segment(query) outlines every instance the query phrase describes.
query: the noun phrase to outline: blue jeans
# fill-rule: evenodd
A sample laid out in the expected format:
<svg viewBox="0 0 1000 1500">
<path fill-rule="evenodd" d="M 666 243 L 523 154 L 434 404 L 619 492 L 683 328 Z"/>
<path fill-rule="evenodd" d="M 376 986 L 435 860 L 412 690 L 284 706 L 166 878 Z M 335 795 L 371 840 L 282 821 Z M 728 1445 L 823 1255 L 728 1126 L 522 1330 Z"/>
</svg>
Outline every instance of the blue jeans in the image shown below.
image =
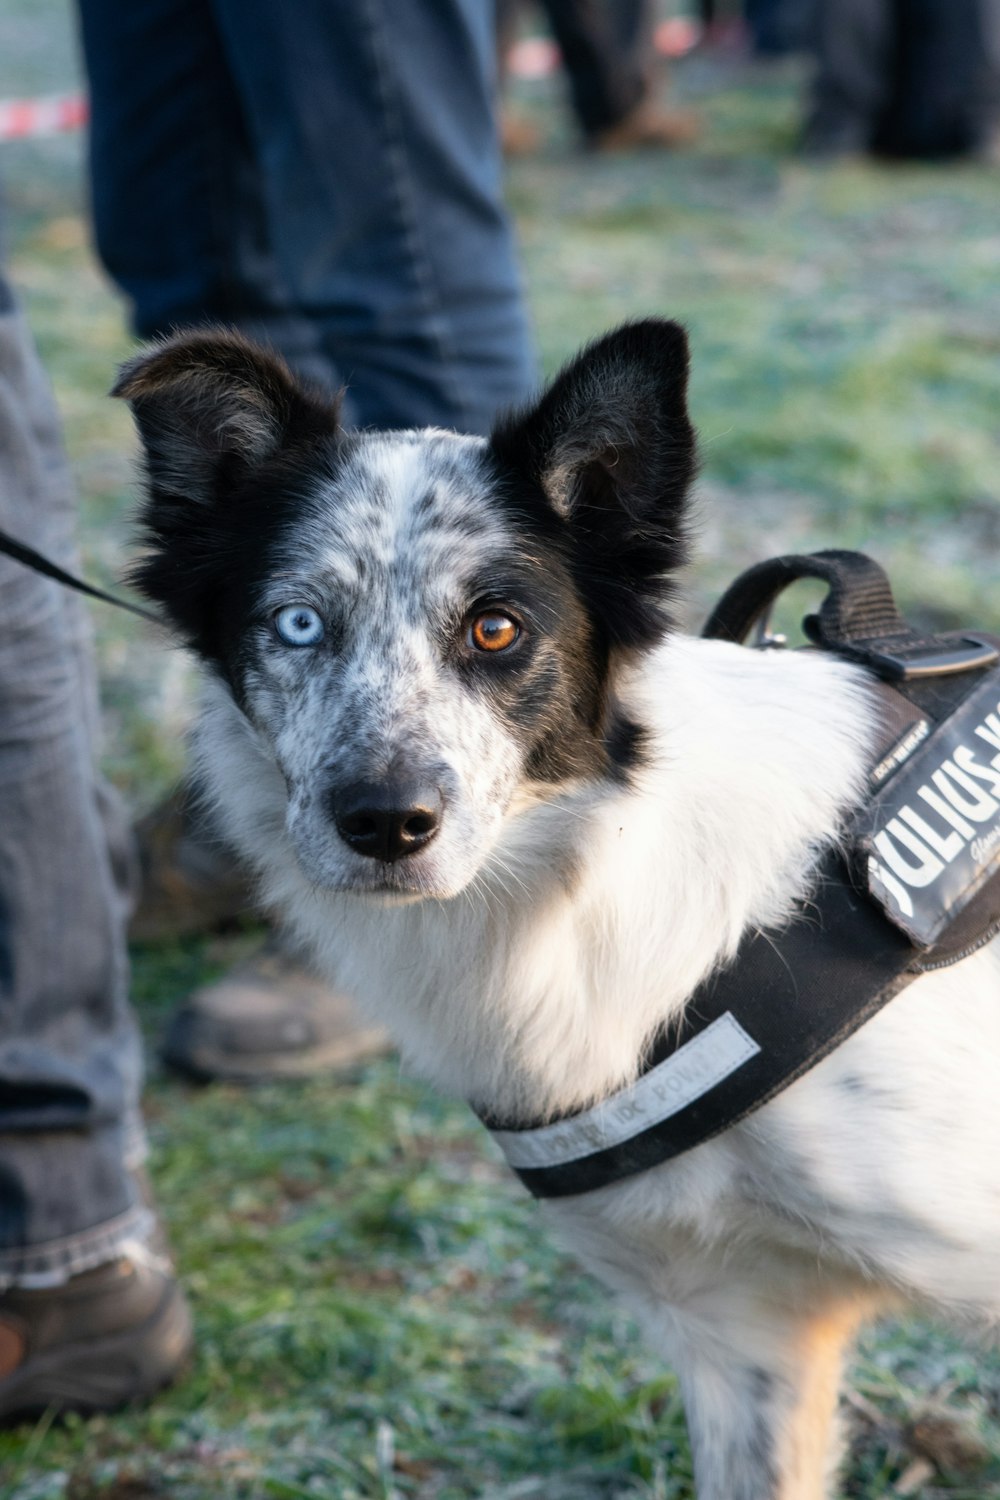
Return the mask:
<svg viewBox="0 0 1000 1500">
<path fill-rule="evenodd" d="M 396 427 L 431 424 L 485 432 L 499 408 L 525 399 L 535 383 L 535 368 L 509 224 L 503 211 L 495 117 L 493 6 L 474 0 L 152 0 L 124 7 L 115 0 L 80 0 L 83 46 L 90 82 L 92 199 L 98 249 L 110 274 L 131 300 L 135 329 L 143 338 L 189 324 L 226 321 L 274 344 L 296 368 L 335 388 L 347 384 L 351 418 L 361 425 Z"/>
<path fill-rule="evenodd" d="M 130 834 L 122 808 L 94 771 L 97 707 L 87 619 L 77 597 L 0 556 L 0 1287 L 12 1280 L 42 1285 L 109 1259 L 150 1226 L 132 1171 L 144 1155 L 138 1103 L 141 1069 L 139 1041 L 128 1006 L 125 925 L 130 897 Z M 25 324 L 0 273 L 0 526 L 67 566 L 74 566 L 75 494 L 61 446 L 57 414 Z"/>
<path fill-rule="evenodd" d="M 765 56 L 776 56 L 808 49 L 814 40 L 816 0 L 745 0 L 744 11 L 755 52 Z"/>
</svg>

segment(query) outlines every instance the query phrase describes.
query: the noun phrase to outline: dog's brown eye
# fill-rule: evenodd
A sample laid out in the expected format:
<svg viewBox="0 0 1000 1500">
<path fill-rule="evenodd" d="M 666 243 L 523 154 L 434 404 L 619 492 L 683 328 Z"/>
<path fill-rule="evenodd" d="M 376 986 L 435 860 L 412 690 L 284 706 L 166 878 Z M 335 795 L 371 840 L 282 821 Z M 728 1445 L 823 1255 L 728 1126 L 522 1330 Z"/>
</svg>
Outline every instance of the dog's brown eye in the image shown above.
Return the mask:
<svg viewBox="0 0 1000 1500">
<path fill-rule="evenodd" d="M 499 612 L 487 612 L 476 617 L 470 625 L 468 637 L 469 643 L 476 649 L 483 652 L 495 653 L 505 651 L 515 644 L 521 633 L 519 625 L 507 615 Z"/>
</svg>

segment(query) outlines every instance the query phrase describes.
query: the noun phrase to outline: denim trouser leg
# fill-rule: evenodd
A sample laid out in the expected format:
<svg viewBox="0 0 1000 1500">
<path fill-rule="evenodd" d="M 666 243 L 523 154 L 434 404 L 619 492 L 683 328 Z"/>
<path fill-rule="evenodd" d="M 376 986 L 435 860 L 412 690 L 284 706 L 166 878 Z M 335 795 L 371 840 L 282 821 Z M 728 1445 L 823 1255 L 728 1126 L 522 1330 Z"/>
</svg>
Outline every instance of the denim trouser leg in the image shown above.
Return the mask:
<svg viewBox="0 0 1000 1500">
<path fill-rule="evenodd" d="M 305 345 L 326 366 L 328 379 L 347 382 L 358 422 L 386 426 L 436 424 L 485 431 L 497 410 L 528 395 L 536 378 L 511 233 L 503 208 L 495 125 L 492 8 L 476 0 L 427 0 L 399 6 L 384 0 L 302 0 L 279 6 L 272 0 L 148 0 L 124 10 L 110 0 L 81 0 L 83 40 L 91 82 L 93 199 L 99 248 L 111 273 L 133 300 L 137 329 L 145 335 L 181 323 L 219 319 L 266 332 L 286 355 Z"/>
<path fill-rule="evenodd" d="M 124 941 L 128 831 L 116 801 L 96 778 L 93 762 L 96 703 L 85 617 L 73 595 L 0 556 L 0 1281 L 54 1281 L 113 1257 L 128 1240 L 146 1233 L 149 1218 L 127 1171 L 143 1154 L 137 1102 L 141 1068 L 138 1038 L 126 1003 L 127 971 Z M 61 447 L 57 414 L 23 320 L 0 275 L 0 526 L 55 558 L 72 563 L 76 499 Z"/>
<path fill-rule="evenodd" d="M 618 124 L 648 93 L 648 68 L 642 54 L 644 5 L 622 1 L 609 7 L 605 0 L 542 0 L 542 7 L 561 52 L 575 112 L 585 136 L 592 137 Z"/>
<path fill-rule="evenodd" d="M 815 0 L 745 0 L 744 11 L 755 52 L 765 56 L 777 56 L 806 49 L 810 44 L 815 28 Z"/>
<path fill-rule="evenodd" d="M 145 339 L 185 326 L 213 322 L 234 325 L 277 348 L 299 372 L 332 387 L 340 381 L 321 352 L 316 332 L 293 306 L 282 283 L 269 242 L 265 210 L 247 128 L 209 0 L 144 0 L 124 7 L 111 0 L 79 0 L 79 18 L 90 93 L 89 149 L 93 222 L 98 250 L 108 271 L 130 300 L 136 334 Z"/>
</svg>

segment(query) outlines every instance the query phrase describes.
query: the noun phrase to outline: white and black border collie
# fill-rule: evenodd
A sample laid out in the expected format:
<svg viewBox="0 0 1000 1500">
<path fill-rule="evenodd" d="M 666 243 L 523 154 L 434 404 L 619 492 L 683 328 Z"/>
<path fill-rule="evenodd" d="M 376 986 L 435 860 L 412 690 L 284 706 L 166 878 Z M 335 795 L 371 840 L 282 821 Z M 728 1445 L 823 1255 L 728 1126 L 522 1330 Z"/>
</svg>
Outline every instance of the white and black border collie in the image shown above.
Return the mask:
<svg viewBox="0 0 1000 1500">
<path fill-rule="evenodd" d="M 130 362 L 116 390 L 131 403 L 147 453 L 146 554 L 135 576 L 206 665 L 207 688 L 197 741 L 201 770 L 230 838 L 259 874 L 265 902 L 281 911 L 324 968 L 391 1026 L 411 1067 L 495 1118 L 533 1121 L 587 1106 L 634 1079 L 650 1037 L 751 929 L 775 926 L 808 891 L 818 862 L 860 797 L 874 712 L 861 671 L 818 653 L 764 653 L 678 636 L 668 615 L 672 584 L 682 560 L 695 444 L 685 405 L 687 341 L 677 325 L 653 320 L 628 326 L 585 349 L 532 408 L 503 422 L 489 441 L 440 432 L 342 433 L 335 403 L 300 386 L 278 359 L 226 331 L 181 335 Z M 920 979 L 822 1063 L 747 1120 L 682 1157 L 616 1185 L 548 1205 L 547 1212 L 585 1262 L 625 1295 L 683 1384 L 700 1500 L 821 1500 L 833 1484 L 837 1392 L 843 1354 L 860 1320 L 907 1298 L 925 1301 L 986 1329 L 1000 1309 L 1000 958 L 996 943 L 949 970 Z"/>
</svg>

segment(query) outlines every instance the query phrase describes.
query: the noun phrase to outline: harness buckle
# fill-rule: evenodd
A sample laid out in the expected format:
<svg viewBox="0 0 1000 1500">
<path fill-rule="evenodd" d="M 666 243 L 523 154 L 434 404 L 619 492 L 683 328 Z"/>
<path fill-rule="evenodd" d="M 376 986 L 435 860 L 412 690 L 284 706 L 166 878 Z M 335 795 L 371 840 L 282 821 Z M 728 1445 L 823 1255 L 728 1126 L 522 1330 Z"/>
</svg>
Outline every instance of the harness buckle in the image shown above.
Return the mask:
<svg viewBox="0 0 1000 1500">
<path fill-rule="evenodd" d="M 787 647 L 788 642 L 787 635 L 772 630 L 771 625 L 773 605 L 768 605 L 759 615 L 752 628 L 753 632 L 750 643 L 751 649 L 762 650 L 783 649 Z"/>
<path fill-rule="evenodd" d="M 974 635 L 961 635 L 950 639 L 942 637 L 909 646 L 902 642 L 891 650 L 881 650 L 874 642 L 865 643 L 866 661 L 878 675 L 889 681 L 906 681 L 955 675 L 969 671 L 992 667 L 1000 663 L 1000 649 Z"/>
</svg>

